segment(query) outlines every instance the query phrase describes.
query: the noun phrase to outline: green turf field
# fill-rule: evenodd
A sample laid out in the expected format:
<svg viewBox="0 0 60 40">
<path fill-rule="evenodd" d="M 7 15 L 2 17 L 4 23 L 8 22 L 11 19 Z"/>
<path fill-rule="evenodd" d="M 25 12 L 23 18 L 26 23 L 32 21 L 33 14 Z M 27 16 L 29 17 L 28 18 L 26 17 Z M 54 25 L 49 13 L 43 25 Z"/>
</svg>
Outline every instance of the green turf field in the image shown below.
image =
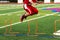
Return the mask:
<svg viewBox="0 0 60 40">
<path fill-rule="evenodd" d="M 24 12 L 24 8 L 23 10 L 21 3 L 20 5 L 18 4 L 0 4 L 0 34 L 4 34 L 6 29 L 7 28 L 8 28 L 8 32 L 7 32 L 9 35 L 10 28 L 12 25 L 12 32 L 19 32 L 19 34 L 27 34 L 28 32 L 28 23 L 30 26 L 30 30 L 29 34 L 35 34 L 36 32 L 36 24 L 38 27 L 38 33 L 45 33 L 45 34 L 49 35 L 53 35 L 54 31 L 54 21 L 56 20 L 60 20 L 60 13 L 53 12 L 50 10 L 42 10 L 42 8 L 46 8 L 50 7 L 54 8 L 55 7 L 60 7 L 60 4 L 41 4 L 34 6 L 38 9 L 39 13 L 36 15 L 30 16 L 25 20 L 21 23 L 20 21 L 20 17 L 23 13 L 24 15 L 25 10 Z M 56 38 L 44 37 L 40 37 L 39 35 L 37 36 L 17 36 L 19 37 L 15 36 L 0 36 L 0 40 L 59 40 L 60 38 Z M 55 29 L 60 30 L 60 24 L 58 21 L 56 26 L 58 27 Z M 42 34 L 40 34 L 40 35 L 41 35 Z"/>
</svg>

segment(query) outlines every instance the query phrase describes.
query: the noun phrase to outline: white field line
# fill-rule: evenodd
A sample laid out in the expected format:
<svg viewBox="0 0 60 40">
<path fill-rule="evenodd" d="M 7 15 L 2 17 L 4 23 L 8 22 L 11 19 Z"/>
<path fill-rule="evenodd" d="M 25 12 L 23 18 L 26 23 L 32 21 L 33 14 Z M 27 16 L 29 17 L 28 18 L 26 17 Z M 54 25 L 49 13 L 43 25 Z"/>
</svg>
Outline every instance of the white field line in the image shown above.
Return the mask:
<svg viewBox="0 0 60 40">
<path fill-rule="evenodd" d="M 15 9 L 19 9 L 17 8 L 7 8 L 3 9 L 1 8 L 0 10 L 4 10 Z"/>
<path fill-rule="evenodd" d="M 56 4 L 45 4 L 41 6 L 47 6 L 48 5 L 50 6 L 50 5 L 56 5 Z M 12 8 L 15 9 L 12 7 L 12 8 L 7 8 L 7 9 L 12 9 Z M 0 9 L 0 10 L 6 10 L 6 9 Z M 16 7 L 19 7 L 20 5 Z M 15 4 L 14 6 L 16 6 Z M 20 7 L 23 8 L 23 7 Z M 21 5 L 22 6 L 22 5 Z M 9 6 L 8 6 L 9 7 Z M 3 7 L 2 8 L 3 8 Z"/>
<path fill-rule="evenodd" d="M 24 12 L 22 11 L 15 11 L 17 12 L 13 12 L 2 14 L 0 14 L 0 16 L 9 15 L 10 15 L 20 12 Z"/>
<path fill-rule="evenodd" d="M 9 15 L 11 15 L 18 12 L 22 12 L 24 11 L 17 11 L 17 12 L 13 12 L 2 14 L 0 14 L 0 16 Z M 41 8 L 36 8 L 39 9 L 43 9 L 43 7 Z M 47 8 L 53 8 L 51 7 L 44 7 Z M 48 5 L 47 3 L 46 5 Z"/>
<path fill-rule="evenodd" d="M 10 14 L 9 13 L 1 14 L 0 13 L 1 16 L 6 15 L 10 15 L 15 13 L 16 12 L 10 12 Z M 17 11 L 16 13 L 19 12 L 24 12 L 22 11 Z M 43 9 L 43 7 L 41 8 L 36 8 L 39 9 Z M 44 7 L 47 8 L 48 8 L 48 7 Z M 48 5 L 47 3 L 46 5 Z M 51 7 L 49 7 L 49 8 L 50 8 Z"/>
<path fill-rule="evenodd" d="M 13 12 L 2 14 L 0 14 L 0 16 L 9 15 L 10 15 L 20 12 L 25 12 L 23 11 L 15 11 L 17 12 Z M 41 7 L 40 9 L 42 9 Z M 20 14 L 19 13 L 19 15 L 20 15 Z"/>
<path fill-rule="evenodd" d="M 0 4 L 0 7 L 18 7 L 19 6 L 20 7 L 24 5 L 22 4 L 2 4 L 4 5 Z"/>
<path fill-rule="evenodd" d="M 2 14 L 0 14 L 0 16 L 9 15 L 10 15 L 20 12 L 25 12 L 23 11 L 15 11 L 17 12 L 13 12 Z M 44 8 L 40 8 L 38 9 L 42 9 Z"/>
<path fill-rule="evenodd" d="M 60 14 L 57 15 L 60 16 Z"/>
<path fill-rule="evenodd" d="M 43 16 L 38 17 L 27 20 L 23 21 L 24 22 L 19 22 L 7 25 L 3 26 L 0 27 L 0 28 L 4 28 L 10 26 L 11 25 L 15 25 L 21 23 L 30 21 L 35 20 L 41 18 L 42 18 L 53 15 L 58 13 L 59 12 L 55 12 L 57 13 L 47 14 Z"/>
</svg>

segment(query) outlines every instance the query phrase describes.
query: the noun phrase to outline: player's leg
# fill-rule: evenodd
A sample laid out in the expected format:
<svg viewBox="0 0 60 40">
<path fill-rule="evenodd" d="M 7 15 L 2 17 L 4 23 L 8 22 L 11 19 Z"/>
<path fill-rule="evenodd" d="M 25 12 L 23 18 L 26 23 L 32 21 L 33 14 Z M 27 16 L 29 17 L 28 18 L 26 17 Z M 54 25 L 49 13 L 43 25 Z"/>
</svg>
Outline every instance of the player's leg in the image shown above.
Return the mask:
<svg viewBox="0 0 60 40">
<path fill-rule="evenodd" d="M 38 10 L 34 7 L 32 6 L 28 6 L 27 12 L 29 13 L 26 13 L 30 16 L 36 14 L 38 14 Z"/>
<path fill-rule="evenodd" d="M 27 8 L 29 8 L 24 10 L 28 13 L 23 14 L 21 17 L 21 22 L 29 16 L 33 15 L 38 13 L 38 10 L 32 6 L 28 6 Z"/>
<path fill-rule="evenodd" d="M 33 13 L 30 15 L 38 14 L 38 12 L 37 8 L 36 8 L 32 6 L 32 9 L 34 13 Z"/>
<path fill-rule="evenodd" d="M 25 18 L 29 16 L 33 16 L 32 15 L 38 14 L 38 10 L 34 7 L 30 7 L 32 8 L 28 7 L 30 8 L 26 10 L 28 12 L 23 15 L 27 16 Z"/>
<path fill-rule="evenodd" d="M 30 16 L 28 9 L 25 9 L 26 13 L 25 11 L 25 15 L 24 13 L 20 18 L 20 20 L 21 22 L 29 16 Z"/>
</svg>

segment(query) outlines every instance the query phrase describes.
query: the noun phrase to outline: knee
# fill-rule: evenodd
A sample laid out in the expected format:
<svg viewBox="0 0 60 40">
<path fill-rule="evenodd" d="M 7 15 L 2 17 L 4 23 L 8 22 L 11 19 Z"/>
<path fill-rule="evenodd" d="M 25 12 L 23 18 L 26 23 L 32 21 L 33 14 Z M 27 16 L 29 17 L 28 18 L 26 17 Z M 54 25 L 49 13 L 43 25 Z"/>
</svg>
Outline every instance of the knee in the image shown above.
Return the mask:
<svg viewBox="0 0 60 40">
<path fill-rule="evenodd" d="M 31 12 L 30 15 L 38 14 L 38 11 L 33 11 L 35 12 Z"/>
<path fill-rule="evenodd" d="M 38 11 L 36 11 L 35 14 L 38 14 Z"/>
</svg>

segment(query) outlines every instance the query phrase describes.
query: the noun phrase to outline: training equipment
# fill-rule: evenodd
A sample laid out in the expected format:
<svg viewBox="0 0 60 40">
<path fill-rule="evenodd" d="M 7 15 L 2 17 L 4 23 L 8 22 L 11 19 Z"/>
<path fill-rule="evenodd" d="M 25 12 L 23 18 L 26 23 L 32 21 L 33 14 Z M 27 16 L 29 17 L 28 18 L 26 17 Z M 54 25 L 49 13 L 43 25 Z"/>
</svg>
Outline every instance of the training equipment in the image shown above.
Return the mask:
<svg viewBox="0 0 60 40">
<path fill-rule="evenodd" d="M 57 22 L 60 22 L 60 20 L 55 20 L 54 25 L 54 34 L 53 32 L 54 37 L 56 37 L 60 38 L 60 30 L 57 30 L 57 25 L 56 27 Z"/>
<path fill-rule="evenodd" d="M 56 10 L 52 10 L 52 12 L 58 12 Z"/>
<path fill-rule="evenodd" d="M 36 19 L 36 25 L 35 34 L 30 34 L 31 31 L 29 30 L 31 30 L 30 25 L 30 21 L 27 22 L 28 32 L 25 34 L 21 34 L 18 32 L 14 32 L 12 31 L 12 27 L 11 23 L 12 25 L 12 20 L 10 20 L 10 29 L 7 27 L 6 28 L 6 30 L 4 34 L 3 35 L 1 34 L 3 36 L 38 36 L 40 34 L 46 34 L 44 33 L 39 33 L 38 30 L 38 21 Z M 5 24 L 6 26 L 7 24 L 8 21 L 6 19 Z M 7 30 L 9 29 L 9 31 Z"/>
<path fill-rule="evenodd" d="M 17 36 L 14 34 L 18 34 L 20 32 L 12 32 L 12 27 L 11 23 L 12 25 L 12 20 L 10 20 L 10 30 L 7 26 L 6 29 L 6 30 L 4 34 L 2 35 L 7 36 Z M 5 21 L 5 26 L 7 23 L 7 21 Z M 9 29 L 9 31 L 7 30 Z"/>
<path fill-rule="evenodd" d="M 52 10 L 52 12 L 60 12 L 60 8 L 44 8 L 41 10 Z"/>
<path fill-rule="evenodd" d="M 34 34 L 30 34 L 31 33 L 31 26 L 30 26 L 30 23 L 31 21 L 29 21 L 27 23 L 28 32 L 24 34 L 21 34 L 19 32 L 14 32 L 12 31 L 12 25 L 11 24 L 12 24 L 12 20 L 9 21 L 10 22 L 10 27 L 6 27 L 6 30 L 4 34 L 0 34 L 0 36 L 39 36 L 39 35 L 45 35 L 46 36 L 47 33 L 45 33 L 43 32 L 41 33 L 41 32 L 39 32 L 39 30 L 38 30 L 39 26 L 38 26 L 39 24 L 38 24 L 38 21 L 36 20 L 35 24 L 36 26 L 35 26 L 35 33 Z M 54 32 L 56 32 L 56 21 L 54 22 L 54 25 L 55 25 L 54 27 Z M 7 25 L 8 20 L 5 20 L 5 25 Z M 55 34 L 55 33 L 52 33 Z M 10 29 L 9 28 L 10 28 Z M 8 29 L 9 29 L 9 30 Z M 58 31 L 59 32 L 59 31 Z"/>
</svg>

